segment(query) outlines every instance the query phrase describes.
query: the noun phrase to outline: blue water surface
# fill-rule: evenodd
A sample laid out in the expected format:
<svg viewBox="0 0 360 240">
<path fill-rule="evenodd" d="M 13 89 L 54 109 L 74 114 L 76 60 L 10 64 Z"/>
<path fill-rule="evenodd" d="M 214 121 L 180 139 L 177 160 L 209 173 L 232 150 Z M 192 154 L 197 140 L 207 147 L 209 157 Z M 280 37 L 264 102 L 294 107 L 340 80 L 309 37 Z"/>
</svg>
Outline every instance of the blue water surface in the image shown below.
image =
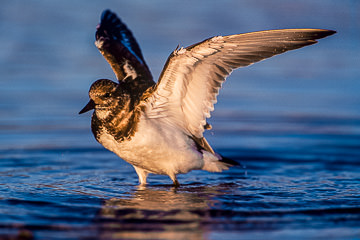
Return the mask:
<svg viewBox="0 0 360 240">
<path fill-rule="evenodd" d="M 360 1 L 305 0 L 300 2 L 277 0 L 238 1 L 234 0 L 216 1 L 74 1 L 17 0 L 1 2 L 0 15 L 0 198 L 0 239 L 338 239 L 360 239 L 360 67 Z M 284 54 L 233 72 L 224 85 L 211 119 L 212 129 L 206 133 L 207 139 L 217 152 L 240 162 L 241 166 L 219 173 L 196 171 L 178 177 L 182 187 L 172 188 L 169 177 L 150 175 L 147 188 L 139 187 L 136 173 L 131 166 L 103 148 L 94 139 L 90 130 L 90 114 L 77 114 L 88 100 L 87 91 L 92 82 L 100 78 L 115 78 L 109 66 L 93 44 L 95 29 L 102 11 L 109 8 L 116 12 L 134 33 L 156 80 L 167 58 L 177 45 L 187 46 L 212 36 L 281 28 L 322 28 L 336 30 L 336 35 L 320 40 L 318 44 Z"/>
</svg>

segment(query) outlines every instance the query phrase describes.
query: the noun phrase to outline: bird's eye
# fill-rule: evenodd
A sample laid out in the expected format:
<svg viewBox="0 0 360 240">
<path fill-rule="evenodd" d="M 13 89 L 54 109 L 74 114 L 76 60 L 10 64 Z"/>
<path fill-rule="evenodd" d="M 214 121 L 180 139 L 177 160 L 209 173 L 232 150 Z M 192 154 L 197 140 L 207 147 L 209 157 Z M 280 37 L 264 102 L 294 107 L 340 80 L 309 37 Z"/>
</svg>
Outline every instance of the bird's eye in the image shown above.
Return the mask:
<svg viewBox="0 0 360 240">
<path fill-rule="evenodd" d="M 104 96 L 106 98 L 108 98 L 112 95 L 110 93 L 106 93 Z"/>
</svg>

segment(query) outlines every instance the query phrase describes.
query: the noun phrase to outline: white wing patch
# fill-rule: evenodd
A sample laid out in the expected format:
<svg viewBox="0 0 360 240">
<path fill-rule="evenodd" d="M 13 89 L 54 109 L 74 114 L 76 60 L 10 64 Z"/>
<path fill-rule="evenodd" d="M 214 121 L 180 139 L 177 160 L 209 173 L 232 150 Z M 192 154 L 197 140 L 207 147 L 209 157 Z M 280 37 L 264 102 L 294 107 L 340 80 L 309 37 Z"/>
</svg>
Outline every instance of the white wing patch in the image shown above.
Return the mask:
<svg viewBox="0 0 360 240">
<path fill-rule="evenodd" d="M 174 51 L 176 55 L 180 55 L 186 53 L 187 50 L 184 48 L 182 47 L 178 50 L 176 50 Z"/>
<path fill-rule="evenodd" d="M 137 74 L 135 70 L 131 64 L 130 64 L 128 60 L 126 60 L 124 66 L 123 64 L 123 69 L 126 75 L 124 78 L 125 79 L 129 77 L 131 77 L 133 80 L 137 78 Z"/>
<path fill-rule="evenodd" d="M 220 42 L 223 38 L 223 36 L 217 36 L 210 39 L 212 42 Z"/>
<path fill-rule="evenodd" d="M 104 39 L 105 38 L 101 37 L 99 39 L 94 42 L 95 46 L 99 49 L 101 49 L 104 43 Z"/>
</svg>

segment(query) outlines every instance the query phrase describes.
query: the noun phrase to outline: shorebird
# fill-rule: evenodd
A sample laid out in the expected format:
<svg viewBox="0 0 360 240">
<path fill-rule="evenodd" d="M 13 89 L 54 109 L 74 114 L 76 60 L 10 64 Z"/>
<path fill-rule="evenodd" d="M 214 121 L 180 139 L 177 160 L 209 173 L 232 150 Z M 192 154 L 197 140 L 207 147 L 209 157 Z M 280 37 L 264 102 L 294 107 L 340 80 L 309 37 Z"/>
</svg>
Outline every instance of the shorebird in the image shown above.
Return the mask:
<svg viewBox="0 0 360 240">
<path fill-rule="evenodd" d="M 192 170 L 203 170 L 211 172 L 221 172 L 238 163 L 222 156 L 214 151 L 203 135 L 204 131 L 211 128 L 207 121 L 214 106 L 220 89 L 227 76 L 235 69 L 246 66 L 281 53 L 316 43 L 318 39 L 334 34 L 336 31 L 320 29 L 289 29 L 271 30 L 224 36 L 215 36 L 185 48 L 176 48 L 170 55 L 156 84 L 152 76 L 134 36 L 124 23 L 111 10 L 106 10 L 102 13 L 100 23 L 97 27 L 95 45 L 108 62 L 115 73 L 118 83 L 104 78 L 96 81 L 91 85 L 89 92 L 90 101 L 78 114 L 94 109 L 91 124 L 93 134 L 97 141 L 133 166 L 138 175 L 140 184 L 145 185 L 149 173 L 169 176 L 174 185 L 178 186 L 177 174 L 187 173 Z"/>
</svg>

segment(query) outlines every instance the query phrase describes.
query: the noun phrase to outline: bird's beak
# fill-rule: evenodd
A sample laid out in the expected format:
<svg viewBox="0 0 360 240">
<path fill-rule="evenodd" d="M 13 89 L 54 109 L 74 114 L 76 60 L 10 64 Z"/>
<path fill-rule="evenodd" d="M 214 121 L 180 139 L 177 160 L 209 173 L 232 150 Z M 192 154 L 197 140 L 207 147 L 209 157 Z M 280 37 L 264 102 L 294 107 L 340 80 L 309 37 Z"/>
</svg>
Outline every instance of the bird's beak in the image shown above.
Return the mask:
<svg viewBox="0 0 360 240">
<path fill-rule="evenodd" d="M 80 114 L 84 113 L 93 109 L 95 109 L 95 102 L 92 100 L 90 100 L 87 104 L 79 113 Z"/>
</svg>

